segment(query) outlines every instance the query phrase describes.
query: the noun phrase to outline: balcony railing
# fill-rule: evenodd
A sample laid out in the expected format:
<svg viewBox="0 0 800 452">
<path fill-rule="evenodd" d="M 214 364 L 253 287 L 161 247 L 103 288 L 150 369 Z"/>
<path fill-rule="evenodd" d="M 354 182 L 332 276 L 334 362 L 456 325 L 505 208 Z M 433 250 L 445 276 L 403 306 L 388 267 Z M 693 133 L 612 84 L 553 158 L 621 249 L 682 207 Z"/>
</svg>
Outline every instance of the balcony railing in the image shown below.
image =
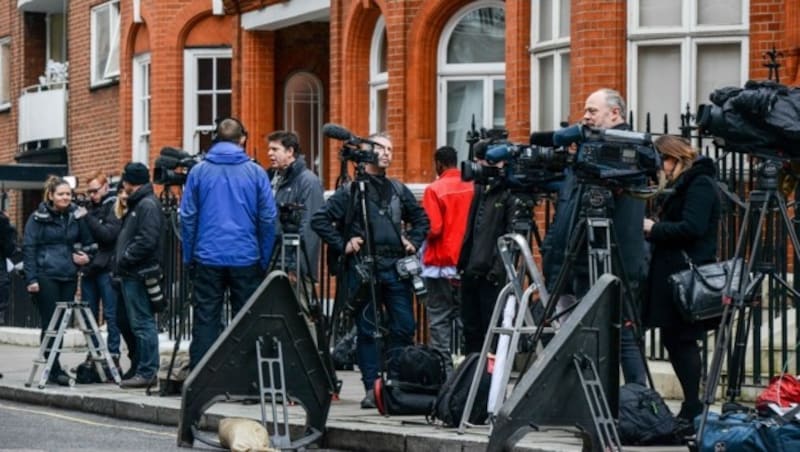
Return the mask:
<svg viewBox="0 0 800 452">
<path fill-rule="evenodd" d="M 37 85 L 24 89 L 19 99 L 19 111 L 18 144 L 22 145 L 36 141 L 61 140 L 61 146 L 66 139 L 66 111 L 68 90 L 65 82 L 44 85 Z"/>
</svg>

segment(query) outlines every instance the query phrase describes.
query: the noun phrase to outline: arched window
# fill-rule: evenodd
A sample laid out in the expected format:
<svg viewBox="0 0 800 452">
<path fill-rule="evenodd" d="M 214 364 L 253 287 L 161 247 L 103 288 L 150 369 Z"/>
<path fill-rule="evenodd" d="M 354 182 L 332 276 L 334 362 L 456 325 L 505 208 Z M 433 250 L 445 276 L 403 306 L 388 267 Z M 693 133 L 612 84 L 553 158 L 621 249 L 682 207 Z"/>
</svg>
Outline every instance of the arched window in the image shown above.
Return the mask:
<svg viewBox="0 0 800 452">
<path fill-rule="evenodd" d="M 386 33 L 385 21 L 382 15 L 378 20 L 373 34 L 370 55 L 370 133 L 381 132 L 386 131 L 387 125 L 388 76 L 387 62 L 388 44 Z"/>
<path fill-rule="evenodd" d="M 302 152 L 305 157 L 307 167 L 317 174 L 322 174 L 322 139 L 321 135 L 323 94 L 321 81 L 313 74 L 306 72 L 299 72 L 292 75 L 285 84 L 284 122 L 286 130 L 293 131 L 298 135 Z"/>
<path fill-rule="evenodd" d="M 455 14 L 445 28 L 439 45 L 438 56 L 439 92 L 438 111 L 438 146 L 449 145 L 458 149 L 459 159 L 468 159 L 468 146 L 465 140 L 474 118 L 476 127 L 505 127 L 505 11 L 503 2 L 491 0 L 472 3 Z"/>
</svg>

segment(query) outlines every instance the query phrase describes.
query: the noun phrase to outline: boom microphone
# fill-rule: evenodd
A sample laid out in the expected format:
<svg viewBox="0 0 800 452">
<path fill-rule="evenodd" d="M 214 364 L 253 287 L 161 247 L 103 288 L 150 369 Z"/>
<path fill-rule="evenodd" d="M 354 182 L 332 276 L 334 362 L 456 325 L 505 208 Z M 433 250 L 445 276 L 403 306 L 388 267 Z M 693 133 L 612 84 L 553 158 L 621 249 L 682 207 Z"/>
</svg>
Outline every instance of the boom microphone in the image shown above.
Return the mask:
<svg viewBox="0 0 800 452">
<path fill-rule="evenodd" d="M 322 128 L 322 132 L 326 137 L 342 141 L 349 141 L 354 138 L 353 134 L 349 131 L 343 127 L 337 124 L 331 123 L 326 123 Z"/>
</svg>

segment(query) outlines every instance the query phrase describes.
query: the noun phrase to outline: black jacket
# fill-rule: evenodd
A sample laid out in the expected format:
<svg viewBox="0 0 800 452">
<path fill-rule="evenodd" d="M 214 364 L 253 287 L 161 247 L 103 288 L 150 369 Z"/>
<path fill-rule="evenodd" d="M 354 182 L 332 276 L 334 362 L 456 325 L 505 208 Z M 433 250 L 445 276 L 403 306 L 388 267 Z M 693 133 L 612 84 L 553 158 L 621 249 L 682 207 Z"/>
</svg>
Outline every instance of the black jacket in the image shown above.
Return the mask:
<svg viewBox="0 0 800 452">
<path fill-rule="evenodd" d="M 85 267 L 86 274 L 92 275 L 111 271 L 115 244 L 120 231 L 122 222 L 115 214 L 114 207 L 117 197 L 110 193 L 103 197 L 100 203 L 92 206 L 85 218 L 86 223 L 94 240 L 98 245 L 98 251 L 90 263 Z"/>
<path fill-rule="evenodd" d="M 403 184 L 383 176 L 375 176 L 369 175 L 367 181 L 367 219 L 370 224 L 378 269 L 383 270 L 393 268 L 395 261 L 406 254 L 398 233 L 403 234 L 418 250 L 429 232 L 429 221 L 425 212 L 409 189 Z M 347 241 L 354 237 L 366 238 L 360 207 L 356 201 L 355 191 L 359 188 L 357 182 L 341 186 L 311 218 L 311 226 L 334 252 L 343 254 Z M 399 201 L 397 207 L 393 207 L 393 198 Z"/>
<path fill-rule="evenodd" d="M 669 275 L 689 267 L 680 250 L 685 250 L 695 264 L 703 264 L 716 260 L 718 224 L 720 216 L 720 200 L 717 186 L 714 180 L 715 168 L 713 160 L 702 156 L 693 164 L 691 168 L 680 175 L 673 185 L 674 192 L 666 195 L 658 202 L 659 219 L 652 229 L 648 238 L 652 245 L 652 256 L 648 282 L 649 289 L 647 296 L 643 297 L 642 315 L 644 325 L 652 327 L 672 327 L 685 325 L 676 306 L 668 281 Z"/>
<path fill-rule="evenodd" d="M 306 167 L 305 160 L 301 156 L 290 165 L 280 177 L 277 189 L 275 193 L 275 203 L 279 208 L 280 234 L 283 234 L 287 214 L 291 215 L 286 206 L 290 204 L 299 204 L 303 206 L 302 210 L 294 212 L 301 218 L 295 218 L 294 222 L 299 219 L 299 232 L 311 269 L 305 269 L 305 263 L 301 261 L 301 268 L 315 280 L 317 280 L 320 239 L 310 226 L 311 216 L 321 208 L 324 203 L 323 191 L 320 179 Z M 292 256 L 287 255 L 287 268 L 296 269 L 295 257 L 294 253 L 288 253 Z M 274 175 L 270 175 L 273 181 Z"/>
<path fill-rule="evenodd" d="M 74 214 L 76 206 L 71 204 L 65 212 L 59 212 L 53 209 L 49 203 L 43 202 L 29 218 L 25 226 L 23 242 L 23 253 L 24 269 L 26 284 L 32 284 L 42 278 L 64 281 L 74 280 L 77 275 L 78 267 L 73 261 L 72 257 L 75 245 L 79 244 L 84 247 L 94 243 L 88 229 L 83 221 L 75 219 Z"/>
<path fill-rule="evenodd" d="M 502 283 L 505 279 L 505 273 L 503 263 L 497 248 L 497 239 L 504 234 L 512 231 L 513 223 L 517 209 L 514 195 L 501 183 L 489 185 L 475 184 L 475 195 L 470 206 L 468 221 L 461 252 L 459 258 L 457 269 L 467 277 L 484 276 L 489 280 Z"/>
<path fill-rule="evenodd" d="M 152 185 L 148 183 L 130 195 L 127 201 L 128 211 L 123 220 L 121 230 L 115 248 L 115 274 L 125 277 L 139 278 L 138 272 L 143 269 L 152 267 L 161 263 L 163 250 L 164 217 L 160 203 L 154 195 Z"/>
</svg>

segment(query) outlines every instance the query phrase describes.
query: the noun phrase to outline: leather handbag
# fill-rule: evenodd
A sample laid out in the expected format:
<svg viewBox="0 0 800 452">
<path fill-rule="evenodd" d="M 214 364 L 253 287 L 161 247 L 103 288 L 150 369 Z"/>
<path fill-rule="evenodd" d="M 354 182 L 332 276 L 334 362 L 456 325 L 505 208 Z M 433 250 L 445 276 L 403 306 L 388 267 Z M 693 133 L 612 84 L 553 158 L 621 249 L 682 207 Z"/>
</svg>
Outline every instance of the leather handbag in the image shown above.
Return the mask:
<svg viewBox="0 0 800 452">
<path fill-rule="evenodd" d="M 741 258 L 727 260 L 698 266 L 694 264 L 686 253 L 682 251 L 684 257 L 689 265 L 688 269 L 670 275 L 669 282 L 673 292 L 673 297 L 684 320 L 690 323 L 721 316 L 724 309 L 723 298 L 723 291 L 727 287 L 737 290 L 740 285 L 743 263 Z"/>
</svg>

